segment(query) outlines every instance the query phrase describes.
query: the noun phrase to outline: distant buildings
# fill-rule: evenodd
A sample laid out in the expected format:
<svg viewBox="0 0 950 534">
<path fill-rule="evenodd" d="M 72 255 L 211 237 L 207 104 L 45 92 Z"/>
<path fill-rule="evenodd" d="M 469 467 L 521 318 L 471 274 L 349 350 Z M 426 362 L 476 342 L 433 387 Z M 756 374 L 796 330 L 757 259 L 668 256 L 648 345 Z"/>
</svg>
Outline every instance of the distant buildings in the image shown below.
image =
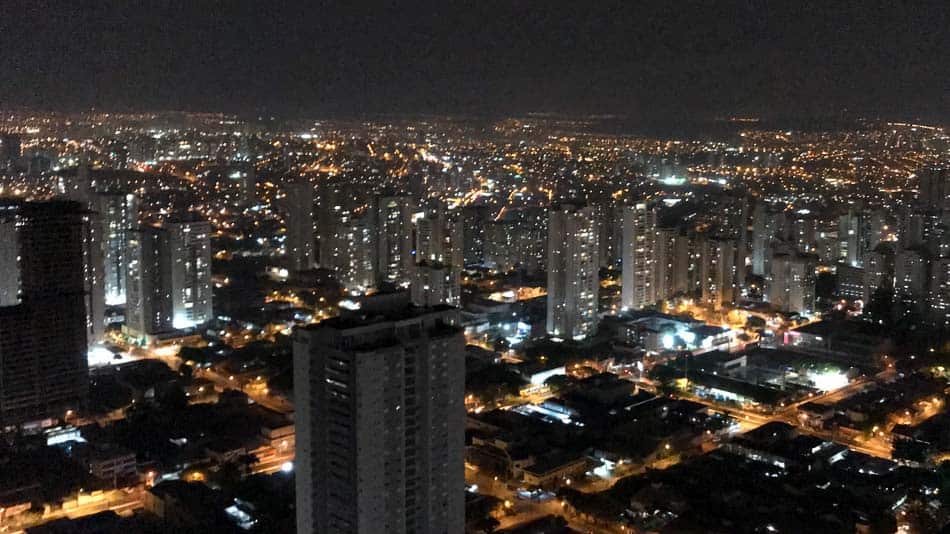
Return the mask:
<svg viewBox="0 0 950 534">
<path fill-rule="evenodd" d="M 294 331 L 294 362 L 296 441 L 297 531 L 328 533 L 462 533 L 464 522 L 464 343 L 457 310 L 446 308 L 410 308 L 405 292 L 361 298 L 339 317 Z"/>
<path fill-rule="evenodd" d="M 88 385 L 87 364 L 87 281 L 85 275 L 88 261 L 90 214 L 76 202 L 58 201 L 38 203 L 7 203 L 0 206 L 0 247 L 6 251 L 16 250 L 16 265 L 5 257 L 1 291 L 6 305 L 0 306 L 0 428 L 49 419 L 62 419 L 70 412 L 84 407 Z"/>
<path fill-rule="evenodd" d="M 548 235 L 547 334 L 566 339 L 582 339 L 596 333 L 598 320 L 599 282 L 599 251 L 597 225 L 593 210 L 588 207 L 565 206 L 550 210 Z"/>
</svg>

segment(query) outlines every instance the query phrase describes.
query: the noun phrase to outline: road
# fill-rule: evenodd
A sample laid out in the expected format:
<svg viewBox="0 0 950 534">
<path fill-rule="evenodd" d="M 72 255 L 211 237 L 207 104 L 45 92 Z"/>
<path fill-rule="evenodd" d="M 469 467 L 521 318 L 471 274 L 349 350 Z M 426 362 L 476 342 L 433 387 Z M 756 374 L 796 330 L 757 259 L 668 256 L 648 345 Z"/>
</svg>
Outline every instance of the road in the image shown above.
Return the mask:
<svg viewBox="0 0 950 534">
<path fill-rule="evenodd" d="M 211 380 L 215 385 L 216 390 L 221 391 L 225 389 L 233 389 L 242 391 L 257 403 L 271 410 L 285 415 L 293 412 L 294 408 L 293 404 L 282 396 L 274 395 L 270 395 L 263 386 L 259 387 L 252 384 L 242 384 L 240 377 L 236 377 L 226 376 L 212 369 L 195 370 L 195 376 Z"/>
<path fill-rule="evenodd" d="M 834 432 L 815 429 L 802 424 L 798 417 L 798 407 L 809 402 L 832 404 L 860 392 L 878 380 L 885 379 L 894 374 L 895 370 L 886 370 L 872 378 L 868 377 L 861 377 L 840 388 L 820 395 L 812 396 L 788 405 L 770 415 L 733 406 L 720 404 L 705 398 L 686 395 L 678 396 L 708 406 L 711 410 L 734 417 L 739 423 L 742 432 L 746 432 L 770 422 L 783 422 L 796 427 L 800 432 L 844 445 L 858 452 L 885 459 L 891 459 L 891 447 L 886 439 L 876 438 L 869 440 L 857 435 L 851 436 L 844 432 Z"/>
<path fill-rule="evenodd" d="M 4 533 L 17 534 L 24 533 L 25 529 L 35 527 L 59 519 L 65 518 L 74 519 L 87 516 L 109 510 L 121 515 L 128 515 L 144 506 L 144 497 L 146 489 L 142 485 L 124 490 L 115 490 L 108 498 L 98 501 L 77 506 L 66 510 L 62 509 L 54 510 L 38 519 L 28 523 L 17 522 L 14 518 L 0 525 L 0 532 Z"/>
<path fill-rule="evenodd" d="M 504 502 L 510 503 L 512 513 L 498 518 L 500 524 L 499 528 L 508 528 L 535 520 L 550 515 L 561 515 L 569 522 L 569 527 L 582 532 L 594 534 L 611 534 L 625 532 L 619 524 L 614 528 L 607 528 L 600 525 L 596 525 L 573 513 L 563 505 L 561 501 L 555 498 L 542 502 L 520 498 L 505 482 L 483 473 L 476 467 L 466 464 L 465 471 L 466 484 L 477 484 L 479 494 L 492 496 Z"/>
</svg>

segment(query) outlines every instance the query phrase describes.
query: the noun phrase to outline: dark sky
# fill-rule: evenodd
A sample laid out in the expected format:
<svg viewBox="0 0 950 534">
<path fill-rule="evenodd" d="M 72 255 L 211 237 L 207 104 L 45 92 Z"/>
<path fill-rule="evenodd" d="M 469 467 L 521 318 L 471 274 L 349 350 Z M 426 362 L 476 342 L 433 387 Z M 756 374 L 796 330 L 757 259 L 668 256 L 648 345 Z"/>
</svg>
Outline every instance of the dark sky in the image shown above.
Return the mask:
<svg viewBox="0 0 950 534">
<path fill-rule="evenodd" d="M 500 114 L 531 112 L 616 113 L 639 117 L 702 117 L 734 112 L 786 116 L 855 112 L 946 121 L 950 116 L 950 0 L 902 2 L 820 0 L 657 2 L 579 0 L 571 3 L 540 0 L 414 2 L 312 2 L 301 8 L 279 1 L 237 2 L 36 1 L 0 0 L 0 106 L 27 106 L 46 109 L 175 109 L 281 113 L 457 113 Z"/>
</svg>

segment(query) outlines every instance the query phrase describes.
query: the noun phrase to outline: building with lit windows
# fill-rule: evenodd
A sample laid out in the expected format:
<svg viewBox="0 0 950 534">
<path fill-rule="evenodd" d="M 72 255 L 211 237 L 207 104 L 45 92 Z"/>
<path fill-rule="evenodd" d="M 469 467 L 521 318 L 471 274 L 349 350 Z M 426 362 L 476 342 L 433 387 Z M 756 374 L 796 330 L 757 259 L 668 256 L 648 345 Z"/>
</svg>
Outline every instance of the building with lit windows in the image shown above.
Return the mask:
<svg viewBox="0 0 950 534">
<path fill-rule="evenodd" d="M 554 337 L 578 340 L 583 339 L 596 333 L 598 320 L 599 282 L 599 259 L 598 228 L 593 210 L 588 207 L 565 205 L 551 210 L 549 216 L 547 276 L 547 333 Z"/>
<path fill-rule="evenodd" d="M 286 218 L 285 223 L 287 232 L 285 245 L 286 255 L 289 260 L 288 268 L 292 271 L 305 271 L 313 268 L 315 263 L 314 245 L 315 241 L 314 232 L 314 213 L 313 188 L 308 180 L 300 180 L 286 184 L 285 189 Z"/>
<path fill-rule="evenodd" d="M 128 288 L 126 328 L 130 335 L 147 340 L 149 336 L 197 326 L 212 319 L 210 224 L 189 216 L 166 221 L 159 227 L 146 226 L 130 232 L 128 242 Z"/>
<path fill-rule="evenodd" d="M 621 244 L 622 279 L 621 305 L 627 309 L 640 309 L 654 304 L 657 300 L 655 281 L 656 260 L 655 256 L 657 213 L 644 202 L 624 208 L 622 246 Z M 665 238 L 661 246 L 667 251 L 667 242 Z M 667 270 L 662 273 L 665 282 Z"/>
<path fill-rule="evenodd" d="M 460 270 L 452 266 L 436 263 L 423 262 L 417 265 L 414 274 L 413 281 L 410 288 L 412 301 L 415 305 L 429 307 L 444 304 L 456 307 L 460 305 Z"/>
<path fill-rule="evenodd" d="M 103 252 L 105 297 L 105 304 L 111 306 L 124 305 L 126 301 L 127 283 L 127 231 L 137 226 L 138 208 L 136 195 L 128 193 L 107 193 L 96 194 L 95 199 L 103 230 L 102 248 Z"/>
<path fill-rule="evenodd" d="M 206 322 L 212 319 L 212 303 L 210 226 L 208 222 L 190 217 L 169 220 L 162 225 L 169 235 L 169 248 L 171 263 L 171 276 L 173 328 L 189 328 Z"/>
<path fill-rule="evenodd" d="M 770 264 L 771 272 L 767 281 L 769 302 L 775 309 L 785 312 L 812 315 L 815 310 L 815 289 L 817 260 L 817 256 L 792 252 L 786 253 L 780 252 L 773 255 Z"/>
<path fill-rule="evenodd" d="M 429 308 L 412 307 L 406 292 L 353 299 L 338 317 L 294 330 L 294 360 L 296 447 L 295 459 L 297 532 L 336 534 L 416 533 L 421 534 L 460 533 L 464 531 L 465 363 L 465 343 L 456 309 L 444 306 Z"/>
<path fill-rule="evenodd" d="M 69 412 L 84 408 L 88 387 L 87 346 L 88 327 L 86 270 L 88 261 L 90 214 L 79 203 L 63 201 L 36 203 L 6 203 L 0 206 L 0 249 L 16 251 L 14 264 L 7 262 L 4 267 L 17 273 L 4 272 L 3 284 L 16 284 L 16 301 L 6 300 L 7 305 L 0 306 L 0 429 L 30 423 L 44 424 L 65 418 Z"/>
<path fill-rule="evenodd" d="M 376 199 L 376 226 L 377 232 L 376 243 L 377 247 L 376 268 L 377 281 L 401 285 L 406 285 L 410 282 L 412 269 L 415 262 L 413 255 L 412 222 L 412 198 L 405 196 L 383 196 Z"/>
<path fill-rule="evenodd" d="M 734 302 L 737 286 L 737 275 L 735 263 L 736 253 L 736 243 L 734 239 L 709 236 L 700 237 L 701 256 L 700 275 L 702 290 L 702 302 L 716 310 Z"/>
</svg>

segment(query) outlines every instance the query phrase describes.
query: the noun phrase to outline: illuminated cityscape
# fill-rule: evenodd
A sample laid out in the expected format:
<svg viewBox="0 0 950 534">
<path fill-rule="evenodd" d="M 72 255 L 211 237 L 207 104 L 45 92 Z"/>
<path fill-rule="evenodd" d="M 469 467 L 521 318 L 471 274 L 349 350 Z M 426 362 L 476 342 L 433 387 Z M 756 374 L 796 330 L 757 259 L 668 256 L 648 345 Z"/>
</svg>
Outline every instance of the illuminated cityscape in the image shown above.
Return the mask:
<svg viewBox="0 0 950 534">
<path fill-rule="evenodd" d="M 0 533 L 123 532 L 328 533 L 537 533 L 950 532 L 950 116 L 946 90 L 950 12 L 942 5 L 917 9 L 741 8 L 641 7 L 554 13 L 514 2 L 462 14 L 408 9 L 361 14 L 219 7 L 205 12 L 83 8 L 48 18 L 74 40 L 19 32 L 0 62 L 0 157 Z M 80 25 L 101 23 L 107 37 L 79 35 Z M 45 7 L 23 6 L 23 20 L 34 20 Z M 906 37 L 881 28 L 915 28 Z M 165 60 L 165 48 L 188 59 Z"/>
</svg>

